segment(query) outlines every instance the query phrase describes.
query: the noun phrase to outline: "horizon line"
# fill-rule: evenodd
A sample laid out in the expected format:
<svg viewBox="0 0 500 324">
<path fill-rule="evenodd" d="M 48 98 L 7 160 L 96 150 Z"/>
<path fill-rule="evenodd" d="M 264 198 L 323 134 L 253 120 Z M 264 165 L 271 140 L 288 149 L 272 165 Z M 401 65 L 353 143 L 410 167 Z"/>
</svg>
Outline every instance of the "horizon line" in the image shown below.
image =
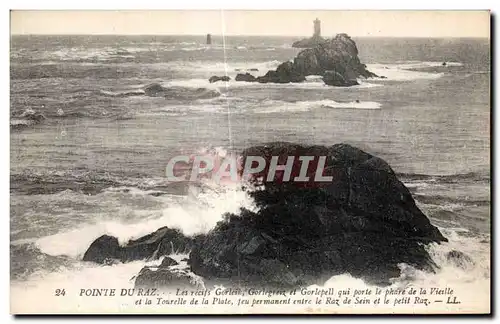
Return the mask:
<svg viewBox="0 0 500 324">
<path fill-rule="evenodd" d="M 306 38 L 310 38 L 310 35 L 284 35 L 274 34 L 270 35 L 248 34 L 214 34 L 210 33 L 198 34 L 106 34 L 108 33 L 98 34 L 95 33 L 91 34 L 80 33 L 68 34 L 48 34 L 42 33 L 38 34 L 34 33 L 27 34 L 19 33 L 21 34 L 10 33 L 10 36 L 180 36 L 178 37 L 187 36 L 206 36 L 209 34 L 213 37 L 250 37 L 287 37 Z M 347 35 L 351 37 L 364 38 L 416 38 L 439 39 L 447 39 L 445 38 L 454 39 L 466 38 L 473 39 L 490 39 L 491 35 L 482 37 L 480 36 L 417 36 L 413 35 L 405 36 L 373 35 Z M 335 35 L 329 37 L 321 36 L 326 39 L 334 37 Z"/>
</svg>

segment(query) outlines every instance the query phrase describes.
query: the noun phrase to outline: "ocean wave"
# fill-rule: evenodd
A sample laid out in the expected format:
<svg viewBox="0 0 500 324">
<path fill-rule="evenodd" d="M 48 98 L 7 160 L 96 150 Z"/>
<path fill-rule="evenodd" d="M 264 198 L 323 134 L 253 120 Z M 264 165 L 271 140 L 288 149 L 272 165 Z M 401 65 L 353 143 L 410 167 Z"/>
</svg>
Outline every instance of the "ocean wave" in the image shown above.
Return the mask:
<svg viewBox="0 0 500 324">
<path fill-rule="evenodd" d="M 372 72 L 380 76 L 386 77 L 383 79 L 376 79 L 383 81 L 383 80 L 392 81 L 408 81 L 422 79 L 437 79 L 442 77 L 445 73 L 437 73 L 425 72 L 410 70 L 412 65 L 400 64 L 367 64 L 367 69 Z"/>
<path fill-rule="evenodd" d="M 357 109 L 368 110 L 381 109 L 382 105 L 379 102 L 365 101 L 337 102 L 337 101 L 325 99 L 326 100 L 310 101 L 304 101 L 290 102 L 270 100 L 263 102 L 260 107 L 255 110 L 256 113 L 267 113 L 290 112 L 296 112 L 309 111 L 316 108 L 348 109 Z"/>
<path fill-rule="evenodd" d="M 446 175 L 433 175 L 410 173 L 398 173 L 398 178 L 399 176 L 406 185 L 407 181 L 409 183 L 416 181 L 436 182 L 445 183 L 453 183 L 467 181 L 484 181 L 488 182 L 492 179 L 489 173 L 481 172 L 469 172 L 467 173 L 461 173 Z"/>
<path fill-rule="evenodd" d="M 415 193 L 414 197 L 419 203 L 424 204 L 438 208 L 445 208 L 446 210 L 469 207 L 472 206 L 476 207 L 479 206 L 489 206 L 492 202 L 489 200 L 472 198 L 470 197 L 453 197 L 437 195 L 430 195 Z"/>
<path fill-rule="evenodd" d="M 449 67 L 454 67 L 463 66 L 463 64 L 458 62 L 444 62 L 447 65 L 443 66 L 443 62 L 432 62 L 412 61 L 406 61 L 390 64 L 367 64 L 367 69 L 378 75 L 386 77 L 380 80 L 399 81 L 408 81 L 422 79 L 438 79 L 445 75 L 442 70 L 430 71 L 418 71 L 421 70 L 425 70 L 431 68 L 436 68 L 445 69 Z"/>
<path fill-rule="evenodd" d="M 64 48 L 54 51 L 48 51 L 43 54 L 43 58 L 48 60 L 55 59 L 60 61 L 87 60 L 94 60 L 107 61 L 107 60 L 123 58 L 128 59 L 132 59 L 136 57 L 131 53 L 137 52 L 142 50 L 138 48 L 114 48 L 110 47 L 102 48 L 94 48 L 74 47 L 71 48 Z"/>
<path fill-rule="evenodd" d="M 439 269 L 432 273 L 421 271 L 405 264 L 400 264 L 401 273 L 400 277 L 393 279 L 390 286 L 383 288 L 402 289 L 413 288 L 417 290 L 433 287 L 440 288 L 451 287 L 454 295 L 464 304 L 475 309 L 483 309 L 489 305 L 491 272 L 490 261 L 489 237 L 465 237 L 459 234 L 457 229 L 441 229 L 449 239 L 448 243 L 432 244 L 426 248 Z M 43 301 L 38 300 L 41 293 L 48 291 L 52 291 L 64 281 L 67 290 L 78 290 L 82 287 L 92 287 L 95 282 L 104 283 L 99 288 L 114 288 L 118 291 L 123 288 L 133 288 L 135 277 L 144 266 L 158 266 L 162 260 L 151 261 L 134 261 L 126 263 L 118 263 L 105 267 L 96 264 L 85 262 L 77 262 L 70 265 L 58 260 L 53 262 L 58 266 L 48 265 L 46 271 L 38 270 L 22 280 L 11 281 L 11 293 L 14 297 L 24 295 L 24 302 L 32 303 L 41 309 L 45 308 L 50 309 L 58 297 L 47 296 Z M 322 285 L 310 285 L 308 289 L 332 287 L 338 291 L 346 290 L 375 291 L 378 287 L 367 283 L 348 274 L 341 274 L 332 277 Z M 87 309 L 119 312 L 123 303 L 131 302 L 124 297 L 122 303 L 117 303 L 108 298 L 90 298 L 86 304 Z M 356 305 L 356 311 L 360 313 L 373 313 L 373 305 Z M 70 294 L 64 304 L 73 305 L 81 302 L 81 298 Z M 280 305 L 279 312 L 293 312 L 297 310 L 297 305 Z M 402 306 L 398 311 L 413 312 L 426 305 L 409 305 L 407 309 Z M 188 256 L 184 254 L 170 254 L 178 262 Z M 54 258 L 44 252 L 37 247 L 39 254 Z M 479 294 L 470 294 L 471 291 L 483 292 Z M 73 236 L 64 238 L 73 241 Z M 233 296 L 225 296 L 229 298 L 238 298 Z"/>
<path fill-rule="evenodd" d="M 435 61 L 402 61 L 400 62 L 396 62 L 396 64 L 402 68 L 407 69 L 421 69 L 433 67 L 448 67 L 452 66 L 456 67 L 463 66 L 463 63 L 457 62 L 451 62 L 445 61 L 441 62 Z"/>
<path fill-rule="evenodd" d="M 11 117 L 10 122 L 10 126 L 11 130 L 17 130 L 32 126 L 39 124 L 45 120 L 46 118 L 44 115 L 30 108 L 28 108 L 20 113 L 15 114 Z"/>
<path fill-rule="evenodd" d="M 63 230 L 55 234 L 36 239 L 35 246 L 47 255 L 56 256 L 65 256 L 77 259 L 81 258 L 90 244 L 98 237 L 105 234 L 116 236 L 121 244 L 125 244 L 131 239 L 135 239 L 150 233 L 164 226 L 180 229 L 186 235 L 194 235 L 208 232 L 223 218 L 225 213 L 236 213 L 242 208 L 253 210 L 257 209 L 246 191 L 236 184 L 232 186 L 226 185 L 222 186 L 211 182 L 201 184 L 190 185 L 187 195 L 161 196 L 156 197 L 164 202 L 164 207 L 160 212 L 148 217 L 144 216 L 131 221 L 127 221 L 119 218 L 110 220 L 99 220 L 81 225 L 76 228 Z M 135 188 L 108 189 L 107 194 L 125 191 L 129 195 L 152 195 L 153 191 L 146 191 Z"/>
<path fill-rule="evenodd" d="M 61 282 L 66 282 L 71 289 L 71 282 L 76 282 L 75 287 L 86 287 L 97 281 L 106 283 L 102 288 L 134 288 L 134 278 L 144 265 L 157 265 L 160 262 L 135 261 L 127 263 L 119 263 L 105 267 L 98 265 L 79 261 L 91 242 L 101 235 L 106 234 L 116 236 L 121 244 L 150 233 L 164 226 L 178 228 L 187 235 L 209 232 L 226 213 L 236 213 L 242 208 L 253 210 L 257 208 L 252 198 L 239 186 L 222 186 L 212 182 L 190 185 L 187 195 L 176 197 L 158 197 L 163 203 L 158 214 L 127 219 L 118 218 L 105 220 L 97 218 L 92 222 L 84 223 L 74 228 L 64 229 L 57 233 L 32 240 L 16 243 L 19 249 L 27 248 L 21 246 L 27 244 L 32 252 L 42 256 L 51 264 L 39 263 L 32 265 L 37 270 L 21 280 L 11 282 L 13 294 L 26 294 L 28 298 L 47 290 L 51 290 Z M 490 278 L 489 243 L 490 239 L 488 234 L 472 235 L 462 235 L 467 229 L 457 226 L 438 229 L 450 240 L 440 244 L 432 244 L 426 247 L 433 260 L 439 266 L 435 273 L 420 271 L 404 263 L 400 264 L 401 275 L 391 281 L 390 288 L 405 288 L 452 287 L 463 303 L 468 303 L 486 305 L 489 294 L 469 296 L 472 289 L 488 292 Z M 308 288 L 323 287 L 333 287 L 337 289 L 373 289 L 377 287 L 347 274 L 340 274 L 332 277 L 321 286 L 313 285 Z M 154 190 L 150 189 L 145 190 L 121 186 L 109 188 L 103 191 L 102 195 L 124 194 L 140 196 L 154 194 Z M 194 152 L 224 157 L 232 152 L 223 147 L 201 147 Z M 67 264 L 51 258 L 72 259 L 73 263 Z M 365 310 L 374 310 L 372 305 Z M 181 255 L 171 255 L 178 259 Z M 99 299 L 100 304 L 106 302 Z M 24 271 L 21 267 L 19 273 Z"/>
<path fill-rule="evenodd" d="M 312 89 L 322 89 L 342 91 L 346 89 L 363 89 L 384 86 L 381 84 L 365 82 L 367 80 L 358 80 L 359 85 L 352 86 L 347 88 L 345 87 L 334 87 L 326 85 L 323 81 L 313 78 L 308 79 L 304 82 L 296 83 L 263 83 L 255 82 L 235 81 L 233 77 L 230 81 L 220 81 L 212 83 L 209 83 L 208 79 L 182 79 L 167 81 L 161 84 L 167 86 L 187 87 L 196 88 L 204 87 L 212 89 L 231 88 L 242 88 L 246 87 L 259 88 L 289 88 Z"/>
<path fill-rule="evenodd" d="M 388 288 L 401 289 L 411 287 L 429 289 L 429 287 L 452 287 L 454 294 L 460 298 L 461 302 L 471 308 L 489 304 L 490 266 L 488 245 L 482 244 L 483 238 L 479 237 L 464 237 L 460 235 L 453 229 L 441 229 L 450 242 L 439 244 L 431 244 L 427 249 L 433 260 L 439 267 L 435 273 L 430 273 L 416 269 L 405 264 L 398 265 L 402 272 L 400 277 L 393 280 L 392 284 Z M 324 285 L 311 287 L 333 287 L 337 289 L 347 288 L 356 289 L 373 289 L 377 288 L 347 274 L 331 277 Z M 463 253 L 464 257 L 455 258 L 449 256 L 452 251 Z M 485 291 L 485 294 L 470 294 L 470 291 Z M 367 311 L 373 310 L 373 304 L 366 307 Z"/>
<path fill-rule="evenodd" d="M 164 188 L 169 185 L 167 178 L 147 178 L 140 174 L 124 177 L 123 175 L 113 174 L 104 171 L 74 170 L 64 170 L 41 172 L 33 170 L 26 170 L 20 174 L 11 174 L 10 179 L 10 189 L 20 194 L 30 195 L 43 194 L 52 194 L 62 192 L 69 190 L 86 194 L 96 194 L 110 187 L 119 187 L 126 186 L 135 187 L 146 190 L 152 190 L 156 188 Z"/>
<path fill-rule="evenodd" d="M 124 91 L 120 91 L 116 92 L 103 90 L 99 90 L 100 95 L 111 97 L 118 97 L 120 98 L 132 96 L 140 96 L 145 95 L 145 91 L 141 89 L 132 89 L 134 90 Z"/>
<path fill-rule="evenodd" d="M 174 61 L 160 64 L 173 70 L 198 72 L 201 71 L 208 73 L 221 74 L 227 73 L 236 75 L 239 71 L 248 71 L 257 69 L 260 72 L 265 73 L 269 70 L 275 69 L 283 62 L 276 60 L 270 60 L 272 61 L 258 62 L 223 62 L 201 61 Z"/>
<path fill-rule="evenodd" d="M 120 98 L 141 96 L 156 97 L 164 97 L 170 99 L 179 99 L 183 100 L 188 99 L 208 99 L 220 96 L 220 91 L 215 87 L 211 87 L 206 84 L 198 86 L 191 84 L 191 86 L 184 86 L 169 82 L 164 83 L 153 83 L 146 85 L 141 85 L 142 89 L 138 89 L 138 86 L 132 88 L 128 90 L 115 91 L 100 90 L 99 94 L 103 96 L 110 97 Z"/>
</svg>

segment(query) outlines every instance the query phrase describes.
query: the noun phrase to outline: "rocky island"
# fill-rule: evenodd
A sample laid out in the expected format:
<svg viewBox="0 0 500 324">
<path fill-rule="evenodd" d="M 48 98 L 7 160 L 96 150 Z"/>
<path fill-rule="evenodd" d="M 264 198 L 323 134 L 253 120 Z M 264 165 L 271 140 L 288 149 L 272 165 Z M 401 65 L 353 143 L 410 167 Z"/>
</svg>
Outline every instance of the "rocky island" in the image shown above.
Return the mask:
<svg viewBox="0 0 500 324">
<path fill-rule="evenodd" d="M 260 189 L 248 190 L 258 208 L 256 212 L 244 209 L 236 214 L 221 215 L 221 220 L 210 232 L 193 237 L 184 236 L 180 231 L 164 227 L 151 234 L 120 246 L 115 238 L 106 235 L 99 238 L 90 246 L 83 260 L 105 264 L 138 260 L 148 260 L 166 257 L 155 272 L 146 266 L 136 278 L 136 285 L 169 288 L 197 284 L 195 278 L 202 278 L 206 286 L 220 284 L 241 286 L 288 287 L 300 287 L 323 283 L 332 276 L 346 273 L 376 285 L 388 285 L 392 279 L 400 276 L 399 264 L 404 263 L 425 271 L 433 272 L 438 268 L 425 248 L 428 244 L 448 241 L 417 206 L 410 192 L 398 178 L 386 161 L 345 143 L 331 146 L 306 146 L 290 143 L 277 142 L 248 148 L 242 152 L 243 162 L 249 156 L 262 156 L 268 163 L 273 155 L 285 160 L 289 156 L 326 156 L 325 175 L 332 176 L 333 180 L 320 186 L 282 182 L 277 179 L 260 183 Z M 183 270 L 167 257 L 176 251 L 190 251 L 186 266 Z"/>
<path fill-rule="evenodd" d="M 313 75 L 317 75 L 321 76 L 324 83 L 329 86 L 346 87 L 360 84 L 356 79 L 378 78 L 379 76 L 367 70 L 366 65 L 361 63 L 358 54 L 358 50 L 356 44 L 351 37 L 344 33 L 338 34 L 334 37 L 330 39 L 323 39 L 319 34 L 319 28 L 312 38 L 301 42 L 307 48 L 299 52 L 293 60 L 281 63 L 276 69 L 268 71 L 265 75 L 256 77 L 249 73 L 239 74 L 235 77 L 236 81 L 267 83 L 294 83 L 306 81 L 306 76 Z M 209 82 L 217 82 L 225 77 L 212 76 Z"/>
</svg>

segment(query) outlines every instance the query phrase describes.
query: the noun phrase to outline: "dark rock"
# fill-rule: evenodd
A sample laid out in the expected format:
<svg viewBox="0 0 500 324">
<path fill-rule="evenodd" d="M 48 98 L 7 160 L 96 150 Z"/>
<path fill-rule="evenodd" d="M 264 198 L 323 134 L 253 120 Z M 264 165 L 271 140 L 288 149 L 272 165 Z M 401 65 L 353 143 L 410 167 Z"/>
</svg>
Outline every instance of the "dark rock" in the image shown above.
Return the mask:
<svg viewBox="0 0 500 324">
<path fill-rule="evenodd" d="M 442 66 L 446 66 L 447 64 L 448 63 L 444 62 L 443 61 Z"/>
<path fill-rule="evenodd" d="M 346 80 L 343 76 L 343 75 L 337 72 L 333 71 L 327 71 L 323 76 L 323 80 L 325 84 L 332 86 L 346 87 L 347 86 L 359 85 L 359 84 L 356 79 L 352 80 Z"/>
<path fill-rule="evenodd" d="M 252 68 L 248 69 L 248 71 L 256 72 L 259 71 L 257 68 Z"/>
<path fill-rule="evenodd" d="M 246 74 L 237 74 L 236 78 L 235 76 L 235 81 L 256 82 L 255 81 L 257 80 L 254 76 L 249 73 L 244 73 Z"/>
<path fill-rule="evenodd" d="M 292 44 L 292 47 L 297 48 L 308 48 L 315 47 L 328 41 L 320 36 L 312 36 L 314 37 L 307 38 L 297 41 Z"/>
<path fill-rule="evenodd" d="M 267 145 L 251 147 L 243 152 L 243 163 L 247 156 L 261 156 L 266 160 L 268 166 L 272 156 L 279 156 L 279 164 L 284 164 L 288 156 L 314 156 L 308 176 L 314 177 L 319 156 L 327 156 L 324 175 L 333 177 L 332 181 L 319 183 L 312 181 L 300 183 L 283 181 L 282 175 L 277 175 L 273 181 L 258 182 L 259 176 L 267 174 L 267 168 L 251 180 L 262 185 L 262 189 L 249 192 L 259 209 L 255 212 L 244 209 L 237 215 L 229 214 L 208 234 L 197 239 L 190 254 L 190 267 L 193 272 L 210 280 L 225 280 L 253 285 L 264 284 L 270 286 L 288 287 L 322 283 L 333 275 L 348 273 L 372 284 L 387 285 L 391 279 L 400 276 L 398 264 L 405 263 L 426 271 L 434 271 L 437 267 L 426 250 L 425 243 L 448 241 L 420 210 L 408 190 L 385 161 L 361 150 L 345 144 L 338 144 L 330 147 L 318 146 L 304 146 L 288 143 L 272 143 Z M 293 165 L 291 179 L 299 174 L 301 165 Z"/>
<path fill-rule="evenodd" d="M 366 65 L 361 63 L 358 56 L 358 50 L 354 41 L 346 34 L 338 34 L 333 39 L 326 40 L 319 37 L 320 40 L 314 41 L 314 46 L 305 46 L 312 48 L 307 48 L 298 53 L 292 62 L 284 62 L 274 71 L 269 71 L 263 76 L 257 78 L 257 81 L 263 83 L 272 82 L 277 83 L 300 82 L 305 81 L 305 76 L 312 75 L 319 75 L 323 76 L 326 84 L 338 86 L 348 86 L 357 85 L 356 79 L 377 77 L 377 75 L 367 70 Z"/>
<path fill-rule="evenodd" d="M 165 93 L 167 89 L 161 85 L 157 83 L 154 83 L 149 85 L 144 88 L 145 95 L 154 97 L 161 96 L 165 96 Z"/>
<path fill-rule="evenodd" d="M 471 257 L 460 251 L 454 250 L 452 250 L 446 254 L 447 261 L 451 263 L 458 268 L 466 269 L 470 266 L 475 264 Z"/>
<path fill-rule="evenodd" d="M 124 246 L 119 245 L 117 238 L 106 235 L 101 236 L 93 242 L 83 256 L 83 261 L 90 261 L 98 263 L 106 263 L 110 260 L 116 260 L 122 262 L 147 259 L 157 259 L 162 256 L 173 253 L 183 252 L 187 252 L 191 249 L 192 243 L 192 239 L 183 235 L 179 230 L 163 227 L 152 233 L 135 240 L 131 240 Z"/>
<path fill-rule="evenodd" d="M 154 271 L 147 267 L 143 267 L 137 276 L 135 282 L 135 288 L 155 288 L 163 290 L 168 289 L 192 289 L 201 288 L 199 282 L 185 270 L 163 268 L 159 267 L 156 271 Z"/>
<path fill-rule="evenodd" d="M 191 100 L 196 99 L 207 99 L 217 97 L 221 95 L 217 90 L 204 88 L 197 88 L 195 89 L 187 87 L 165 87 L 158 83 L 154 83 L 149 85 L 144 88 L 144 95 L 152 97 L 163 97 L 171 99 Z"/>
<path fill-rule="evenodd" d="M 377 75 L 366 70 L 366 65 L 362 64 L 359 59 L 357 46 L 353 40 L 346 34 L 339 34 L 333 38 L 313 48 L 304 50 L 299 53 L 294 61 L 295 70 L 305 75 L 322 75 L 327 71 L 334 71 L 342 75 L 345 80 L 354 80 L 360 77 L 366 78 L 377 77 Z"/>
<path fill-rule="evenodd" d="M 269 83 L 267 82 L 276 83 L 282 83 L 301 82 L 306 80 L 305 75 L 297 73 L 294 69 L 294 66 L 292 62 L 288 61 L 283 63 L 279 65 L 275 71 L 269 71 L 263 76 L 257 78 L 257 82 L 262 83 Z"/>
<path fill-rule="evenodd" d="M 177 265 L 178 265 L 178 262 L 171 258 L 167 256 L 162 261 L 162 262 L 159 267 L 162 268 L 166 268 L 170 266 Z"/>
<path fill-rule="evenodd" d="M 220 81 L 224 81 L 227 82 L 231 80 L 232 79 L 228 76 L 213 76 L 209 78 L 209 82 L 212 83 Z"/>
<path fill-rule="evenodd" d="M 31 126 L 36 125 L 44 121 L 47 118 L 43 114 L 38 112 L 31 109 L 27 109 L 20 114 L 13 115 L 10 121 L 10 129 L 15 130 L 22 129 Z"/>
<path fill-rule="evenodd" d="M 122 252 L 122 247 L 120 246 L 117 238 L 112 236 L 104 235 L 95 240 L 90 246 L 84 254 L 83 261 L 92 261 L 98 263 L 107 263 L 112 260 L 120 258 L 116 256 L 121 256 Z"/>
</svg>

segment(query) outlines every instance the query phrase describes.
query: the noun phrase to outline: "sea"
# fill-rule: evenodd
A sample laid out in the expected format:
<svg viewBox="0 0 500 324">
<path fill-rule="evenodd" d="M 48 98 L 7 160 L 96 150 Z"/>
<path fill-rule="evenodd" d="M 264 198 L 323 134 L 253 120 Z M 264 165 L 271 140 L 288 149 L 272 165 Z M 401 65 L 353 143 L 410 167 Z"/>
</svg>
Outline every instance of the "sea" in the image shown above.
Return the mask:
<svg viewBox="0 0 500 324">
<path fill-rule="evenodd" d="M 348 143 L 386 160 L 410 190 L 420 208 L 448 239 L 448 243 L 427 247 L 439 269 L 436 273 L 422 272 L 402 264 L 402 276 L 394 280 L 393 287 L 450 287 L 462 293 L 464 311 L 477 307 L 489 307 L 491 245 L 490 134 L 491 130 L 490 75 L 490 39 L 466 38 L 402 38 L 352 37 L 358 46 L 360 60 L 373 72 L 387 78 L 359 80 L 359 85 L 347 88 L 325 86 L 318 76 L 309 76 L 305 82 L 294 84 L 264 84 L 233 81 L 237 72 L 262 75 L 282 62 L 293 59 L 300 50 L 290 46 L 299 37 L 214 36 L 212 45 L 205 44 L 205 36 L 126 36 L 52 35 L 48 36 L 12 36 L 10 51 L 10 265 L 11 306 L 17 309 L 47 305 L 61 312 L 84 312 L 88 305 L 101 310 L 104 300 L 78 297 L 79 289 L 110 287 L 133 288 L 133 278 L 147 261 L 102 266 L 81 261 L 84 252 L 95 239 L 104 234 L 115 235 L 122 244 L 165 226 L 180 228 L 187 235 L 208 232 L 228 212 L 237 212 L 241 207 L 256 208 L 251 198 L 238 184 L 220 184 L 208 181 L 171 183 L 165 176 L 166 165 L 173 156 L 207 152 L 219 156 L 238 153 L 249 146 L 276 141 L 324 145 Z M 327 281 L 324 287 L 369 287 L 361 280 L 342 273 Z M 167 97 L 151 97 L 144 94 L 144 87 L 155 83 L 172 90 Z M 465 253 L 470 261 L 459 264 L 445 256 L 453 249 Z M 232 77 L 229 82 L 208 83 L 213 75 Z M 37 123 L 25 116 L 38 112 L 46 118 Z M 55 289 L 65 289 L 66 296 L 55 296 Z M 126 311 L 125 304 L 113 305 L 116 311 Z"/>
</svg>

